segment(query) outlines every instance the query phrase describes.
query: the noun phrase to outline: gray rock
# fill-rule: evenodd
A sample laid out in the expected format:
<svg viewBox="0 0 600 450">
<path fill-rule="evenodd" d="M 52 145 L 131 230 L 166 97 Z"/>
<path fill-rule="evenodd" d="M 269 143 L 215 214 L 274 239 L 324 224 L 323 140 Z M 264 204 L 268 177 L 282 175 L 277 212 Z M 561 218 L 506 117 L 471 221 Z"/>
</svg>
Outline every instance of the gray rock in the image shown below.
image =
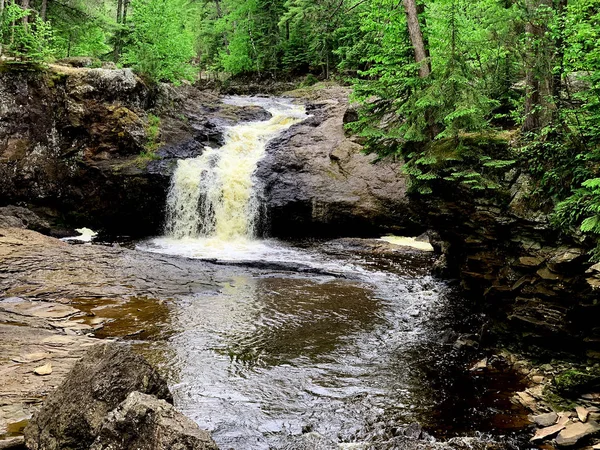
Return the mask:
<svg viewBox="0 0 600 450">
<path fill-rule="evenodd" d="M 50 231 L 50 225 L 31 211 L 25 208 L 16 206 L 7 206 L 5 207 L 0 207 L 0 228 L 6 228 L 10 227 L 19 228 L 25 228 L 44 233 Z"/>
<path fill-rule="evenodd" d="M 558 419 L 558 415 L 554 412 L 549 413 L 537 415 L 532 417 L 533 422 L 537 425 L 541 427 L 548 427 L 556 423 Z"/>
<path fill-rule="evenodd" d="M 165 382 L 159 375 L 141 356 L 137 355 L 127 346 L 114 343 L 95 345 L 75 366 L 60 387 L 47 398 L 43 406 L 34 416 L 24 431 L 26 443 L 30 450 L 87 450 L 96 437 L 107 414 L 118 406 L 130 393 L 135 391 L 155 395 L 172 403 L 172 397 Z"/>
<path fill-rule="evenodd" d="M 421 426 L 420 424 L 415 422 L 411 424 L 405 429 L 403 434 L 407 437 L 411 439 L 420 439 L 422 435 L 423 431 Z"/>
<path fill-rule="evenodd" d="M 270 234 L 277 236 L 316 235 L 343 236 L 373 234 L 384 231 L 401 233 L 415 224 L 412 219 L 415 215 L 410 212 L 407 197 L 408 179 L 400 171 L 401 163 L 391 158 L 380 159 L 374 154 L 366 155 L 357 140 L 345 135 L 344 120 L 348 106 L 348 90 L 339 86 L 314 91 L 315 98 L 311 98 L 307 108 L 312 117 L 292 127 L 270 143 L 267 147 L 267 155 L 259 162 L 256 175 L 264 187 L 264 202 L 267 208 Z"/>
<path fill-rule="evenodd" d="M 600 431 L 600 426 L 597 422 L 589 421 L 586 423 L 579 422 L 571 423 L 564 429 L 559 434 L 556 439 L 556 443 L 560 446 L 574 446 L 579 440 L 596 433 Z"/>
<path fill-rule="evenodd" d="M 153 396 L 133 391 L 118 407 L 109 414 L 103 424 L 95 441 L 91 446 L 89 450 L 135 450 L 139 449 L 150 450 L 217 450 L 218 448 L 208 432 L 198 428 L 197 424 L 174 409 L 172 405 Z"/>
</svg>

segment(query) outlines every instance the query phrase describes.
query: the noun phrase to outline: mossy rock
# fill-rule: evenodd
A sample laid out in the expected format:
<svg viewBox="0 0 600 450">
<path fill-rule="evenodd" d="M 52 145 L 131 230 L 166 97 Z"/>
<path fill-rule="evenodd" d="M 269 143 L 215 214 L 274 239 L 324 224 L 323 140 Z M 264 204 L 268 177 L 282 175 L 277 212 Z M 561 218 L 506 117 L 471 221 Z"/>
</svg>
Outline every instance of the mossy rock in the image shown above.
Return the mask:
<svg viewBox="0 0 600 450">
<path fill-rule="evenodd" d="M 28 72 L 43 72 L 47 69 L 44 65 L 38 62 L 28 61 L 15 61 L 8 60 L 0 62 L 0 73 Z"/>
<path fill-rule="evenodd" d="M 582 394 L 600 388 L 600 368 L 595 368 L 584 370 L 570 369 L 563 372 L 554 378 L 553 383 L 553 388 L 559 395 L 566 396 L 573 396 Z"/>
</svg>

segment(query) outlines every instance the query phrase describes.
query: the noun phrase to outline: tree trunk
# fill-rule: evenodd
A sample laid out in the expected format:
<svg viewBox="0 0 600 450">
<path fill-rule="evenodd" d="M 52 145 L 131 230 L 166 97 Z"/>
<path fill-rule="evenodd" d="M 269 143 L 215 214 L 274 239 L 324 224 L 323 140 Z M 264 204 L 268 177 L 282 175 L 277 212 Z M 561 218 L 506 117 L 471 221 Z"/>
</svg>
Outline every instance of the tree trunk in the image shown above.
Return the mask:
<svg viewBox="0 0 600 450">
<path fill-rule="evenodd" d="M 429 54 L 421 28 L 419 21 L 419 13 L 424 11 L 424 7 L 416 4 L 416 0 L 403 0 L 407 21 L 410 40 L 415 54 L 415 60 L 419 65 L 419 77 L 423 79 L 428 78 L 431 73 L 431 68 L 429 60 Z M 427 134 L 431 141 L 442 131 L 433 118 L 432 111 L 429 109 L 425 111 L 425 118 L 428 124 Z"/>
<path fill-rule="evenodd" d="M 121 48 L 122 32 L 120 25 L 123 19 L 122 15 L 123 7 L 123 0 L 117 0 L 117 14 L 116 18 L 117 26 L 117 30 L 115 36 L 115 41 L 113 55 L 113 60 L 116 64 L 120 57 Z"/>
<path fill-rule="evenodd" d="M 5 0 L 0 0 L 0 19 L 2 16 L 4 11 L 5 5 Z M 3 52 L 3 44 L 4 43 L 0 42 L 0 56 L 2 56 Z"/>
<path fill-rule="evenodd" d="M 46 21 L 47 19 L 47 12 L 48 0 L 42 0 L 42 2 L 40 10 L 40 16 L 43 21 Z"/>
<path fill-rule="evenodd" d="M 124 26 L 127 22 L 127 13 L 129 2 L 129 0 L 123 0 L 123 8 L 122 19 L 122 23 Z"/>
<path fill-rule="evenodd" d="M 551 56 L 545 36 L 547 31 L 546 18 L 538 16 L 541 4 L 551 6 L 550 0 L 527 0 L 526 4 L 528 19 L 525 28 L 528 44 L 525 59 L 526 76 L 524 118 L 522 132 L 529 132 L 541 129 L 548 116 L 544 111 L 548 112 L 547 104 L 543 104 L 545 96 L 551 94 L 552 75 L 549 69 Z"/>
<path fill-rule="evenodd" d="M 419 75 L 421 78 L 425 78 L 429 76 L 431 72 L 431 68 L 429 63 L 425 44 L 418 17 L 418 11 L 416 3 L 416 0 L 403 0 L 404 5 L 407 18 L 407 22 L 410 40 L 414 50 L 415 56 L 415 61 L 420 64 L 419 71 Z"/>
<path fill-rule="evenodd" d="M 217 18 L 220 19 L 222 18 L 222 12 L 220 2 L 220 0 L 214 0 L 216 10 Z M 229 49 L 228 47 L 229 45 L 227 37 L 226 32 L 222 33 L 224 47 L 225 47 L 227 54 L 229 54 Z"/>
<path fill-rule="evenodd" d="M 21 6 L 24 10 L 28 10 L 30 8 L 30 4 L 29 0 L 22 0 L 21 5 Z M 29 19 L 28 15 L 24 15 L 22 19 L 22 22 L 26 29 L 28 26 Z"/>
<path fill-rule="evenodd" d="M 562 76 L 564 72 L 564 57 L 565 35 L 565 27 L 567 0 L 558 0 L 555 14 L 557 15 L 558 25 L 557 36 L 554 43 L 555 48 L 554 61 L 554 70 L 552 78 L 552 94 L 556 102 L 560 102 L 560 94 L 562 83 Z"/>
<path fill-rule="evenodd" d="M 123 0 L 118 0 L 117 3 L 117 13 L 116 20 L 117 24 L 121 23 L 121 19 L 122 9 Z"/>
<path fill-rule="evenodd" d="M 524 121 L 522 127 L 522 132 L 527 132 L 536 130 L 540 128 L 541 123 L 539 110 L 541 105 L 540 86 L 538 75 L 534 64 L 530 64 L 526 71 L 526 81 L 525 79 L 526 88 L 525 92 Z M 528 23 L 526 26 L 526 34 L 535 33 L 534 26 Z"/>
</svg>

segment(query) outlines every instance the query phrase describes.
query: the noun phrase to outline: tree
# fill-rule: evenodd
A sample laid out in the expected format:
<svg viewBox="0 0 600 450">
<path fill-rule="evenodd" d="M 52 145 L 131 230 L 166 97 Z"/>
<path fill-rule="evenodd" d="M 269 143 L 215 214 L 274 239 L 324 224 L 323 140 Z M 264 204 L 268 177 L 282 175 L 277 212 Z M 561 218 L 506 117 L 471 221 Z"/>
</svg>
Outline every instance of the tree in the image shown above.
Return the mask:
<svg viewBox="0 0 600 450">
<path fill-rule="evenodd" d="M 419 22 L 418 11 L 416 3 L 416 0 L 403 0 L 404 5 L 407 18 L 407 23 L 409 35 L 414 50 L 416 63 L 419 64 L 419 75 L 421 78 L 425 78 L 429 76 L 431 72 L 431 69 L 423 36 Z"/>
<path fill-rule="evenodd" d="M 195 54 L 193 35 L 188 28 L 189 15 L 190 11 L 185 0 L 132 0 L 131 5 L 133 12 L 131 19 L 132 30 L 130 43 L 124 48 L 123 62 L 130 65 L 137 71 L 156 81 L 170 81 L 177 82 L 182 79 L 193 79 L 194 72 L 190 63 Z M 123 23 L 126 19 L 126 1 L 123 8 Z"/>
</svg>

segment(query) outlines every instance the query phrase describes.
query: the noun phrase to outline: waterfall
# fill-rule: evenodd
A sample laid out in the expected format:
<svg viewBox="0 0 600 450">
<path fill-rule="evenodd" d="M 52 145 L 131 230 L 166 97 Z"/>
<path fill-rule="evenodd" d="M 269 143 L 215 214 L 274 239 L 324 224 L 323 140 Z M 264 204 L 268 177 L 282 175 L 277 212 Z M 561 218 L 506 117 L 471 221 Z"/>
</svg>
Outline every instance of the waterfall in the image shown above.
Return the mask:
<svg viewBox="0 0 600 450">
<path fill-rule="evenodd" d="M 265 154 L 267 142 L 284 130 L 305 118 L 304 108 L 287 102 L 268 99 L 239 97 L 230 99 L 228 103 L 239 105 L 261 105 L 272 114 L 272 118 L 267 121 L 245 123 L 227 128 L 224 145 L 220 149 L 206 148 L 202 155 L 191 159 L 179 160 L 172 178 L 167 200 L 166 234 L 171 238 L 178 239 L 208 237 L 224 241 L 253 238 L 256 233 L 256 225 L 260 209 L 256 182 L 253 175 L 259 161 Z"/>
</svg>

